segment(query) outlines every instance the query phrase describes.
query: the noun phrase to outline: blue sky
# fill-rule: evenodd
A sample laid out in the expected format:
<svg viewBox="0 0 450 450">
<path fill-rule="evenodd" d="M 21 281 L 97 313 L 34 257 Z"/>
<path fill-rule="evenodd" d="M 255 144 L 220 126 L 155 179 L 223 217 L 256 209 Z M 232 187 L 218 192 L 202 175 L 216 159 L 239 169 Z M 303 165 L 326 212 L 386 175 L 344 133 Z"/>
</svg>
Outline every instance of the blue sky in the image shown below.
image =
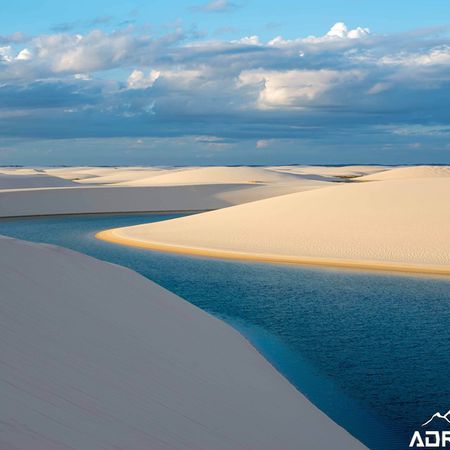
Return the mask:
<svg viewBox="0 0 450 450">
<path fill-rule="evenodd" d="M 275 2 L 267 0 L 247 0 L 228 2 L 232 7 L 211 14 L 200 8 L 209 2 L 172 0 L 135 1 L 81 0 L 74 2 L 63 2 L 59 0 L 41 0 L 37 8 L 35 0 L 16 0 L 2 5 L 2 35 L 20 31 L 33 34 L 48 33 L 58 24 L 79 23 L 77 28 L 82 29 L 81 22 L 85 24 L 96 19 L 109 19 L 108 23 L 99 23 L 95 25 L 105 28 L 111 27 L 128 20 L 140 25 L 147 25 L 161 29 L 172 26 L 178 22 L 187 27 L 196 27 L 200 30 L 211 34 L 223 32 L 230 27 L 229 35 L 257 34 L 264 38 L 269 38 L 276 33 L 281 33 L 287 37 L 293 38 L 299 35 L 318 34 L 329 28 L 331 24 L 342 21 L 351 26 L 363 26 L 368 27 L 380 33 L 405 31 L 417 28 L 445 25 L 445 18 L 450 16 L 450 3 L 445 0 L 432 0 L 424 1 L 412 0 L 407 2 L 387 0 L 372 1 L 368 0 L 316 0 L 312 2 L 285 0 Z"/>
<path fill-rule="evenodd" d="M 449 1 L 406 2 L 351 0 L 281 1 L 127 1 L 81 0 L 77 2 L 41 1 L 38 9 L 32 0 L 18 0 L 2 5 L 0 40 L 0 164 L 182 164 L 393 163 L 450 163 L 450 23 L 444 21 L 450 14 Z"/>
</svg>

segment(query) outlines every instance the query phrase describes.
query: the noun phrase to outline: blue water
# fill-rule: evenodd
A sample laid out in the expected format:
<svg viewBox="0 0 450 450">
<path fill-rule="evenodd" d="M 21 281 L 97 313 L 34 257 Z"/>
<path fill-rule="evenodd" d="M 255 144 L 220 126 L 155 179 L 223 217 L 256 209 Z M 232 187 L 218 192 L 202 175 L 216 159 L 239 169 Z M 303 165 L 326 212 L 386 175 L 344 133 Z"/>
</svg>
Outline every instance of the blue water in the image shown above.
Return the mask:
<svg viewBox="0 0 450 450">
<path fill-rule="evenodd" d="M 405 276 L 270 264 L 236 262 L 168 254 L 114 245 L 94 239 L 94 234 L 101 229 L 169 219 L 176 215 L 127 215 L 74 216 L 7 220 L 0 221 L 0 233 L 28 240 L 62 245 L 102 259 L 132 268 L 205 310 L 225 320 L 237 328 L 303 393 L 331 417 L 372 449 L 387 450 L 406 449 L 413 431 L 436 411 L 446 412 L 450 407 L 450 284 L 446 279 Z"/>
</svg>

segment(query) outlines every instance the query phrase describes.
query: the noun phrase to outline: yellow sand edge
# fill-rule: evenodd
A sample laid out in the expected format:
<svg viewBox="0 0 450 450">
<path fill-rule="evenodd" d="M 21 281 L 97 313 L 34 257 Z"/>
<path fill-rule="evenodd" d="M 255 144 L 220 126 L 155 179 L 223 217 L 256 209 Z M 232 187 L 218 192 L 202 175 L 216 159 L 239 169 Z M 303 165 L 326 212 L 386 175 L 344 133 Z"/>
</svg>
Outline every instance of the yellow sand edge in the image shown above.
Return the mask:
<svg viewBox="0 0 450 450">
<path fill-rule="evenodd" d="M 269 254 L 256 254 L 234 251 L 209 249 L 174 245 L 148 241 L 142 241 L 117 235 L 115 231 L 119 229 L 108 229 L 96 233 L 95 237 L 101 240 L 117 244 L 166 252 L 199 256 L 236 260 L 305 265 L 368 270 L 389 271 L 419 274 L 437 275 L 450 276 L 450 267 L 389 262 L 348 260 L 314 257 L 303 257 Z"/>
</svg>

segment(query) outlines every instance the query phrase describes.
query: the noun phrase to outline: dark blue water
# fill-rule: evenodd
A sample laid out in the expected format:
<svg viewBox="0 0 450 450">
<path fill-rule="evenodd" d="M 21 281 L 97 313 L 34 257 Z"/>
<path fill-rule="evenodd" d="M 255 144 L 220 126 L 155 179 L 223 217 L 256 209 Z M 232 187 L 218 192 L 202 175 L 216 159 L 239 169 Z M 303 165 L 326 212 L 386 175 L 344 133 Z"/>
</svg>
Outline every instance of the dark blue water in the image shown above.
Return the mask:
<svg viewBox="0 0 450 450">
<path fill-rule="evenodd" d="M 444 279 L 415 277 L 281 265 L 235 262 L 168 254 L 114 245 L 93 239 L 95 232 L 108 228 L 169 219 L 177 216 L 137 215 L 102 215 L 98 216 L 73 216 L 0 221 L 0 233 L 28 240 L 58 244 L 96 257 L 132 268 L 205 310 L 227 321 L 237 328 L 303 393 L 331 417 L 374 450 L 406 449 L 413 431 L 436 411 L 446 412 L 450 407 L 450 282 Z"/>
</svg>

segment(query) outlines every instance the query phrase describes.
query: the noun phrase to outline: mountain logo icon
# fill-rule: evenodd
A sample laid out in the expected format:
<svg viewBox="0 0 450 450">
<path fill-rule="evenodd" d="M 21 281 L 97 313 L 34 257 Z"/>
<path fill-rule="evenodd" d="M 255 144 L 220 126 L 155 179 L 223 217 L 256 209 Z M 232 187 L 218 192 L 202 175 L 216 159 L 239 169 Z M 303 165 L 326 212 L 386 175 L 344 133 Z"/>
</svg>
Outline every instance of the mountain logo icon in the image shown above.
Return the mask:
<svg viewBox="0 0 450 450">
<path fill-rule="evenodd" d="M 422 424 L 422 427 L 426 426 L 432 422 L 436 421 L 437 420 L 442 420 L 450 424 L 450 410 L 444 415 L 439 412 L 436 412 L 429 420 Z"/>
</svg>

